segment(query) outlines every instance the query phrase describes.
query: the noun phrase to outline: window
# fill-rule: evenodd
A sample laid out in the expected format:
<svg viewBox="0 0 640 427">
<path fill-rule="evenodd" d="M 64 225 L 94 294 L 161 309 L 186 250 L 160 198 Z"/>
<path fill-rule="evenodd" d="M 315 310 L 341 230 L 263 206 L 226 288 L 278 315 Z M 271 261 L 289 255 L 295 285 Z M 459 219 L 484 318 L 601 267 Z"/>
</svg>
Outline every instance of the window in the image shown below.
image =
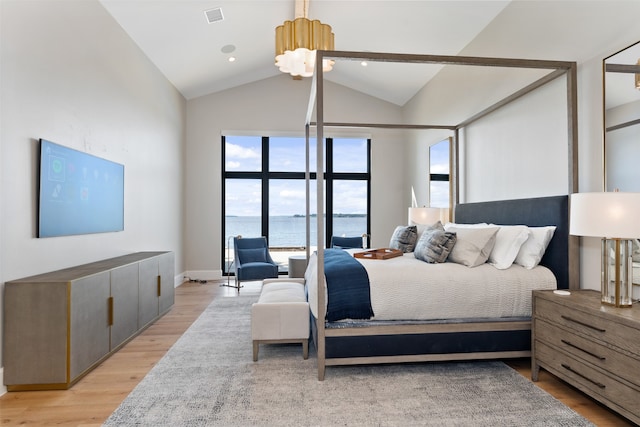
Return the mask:
<svg viewBox="0 0 640 427">
<path fill-rule="evenodd" d="M 305 253 L 306 234 L 305 138 L 290 137 L 223 136 L 223 210 L 224 214 L 223 231 L 223 269 L 226 274 L 233 271 L 233 256 L 232 237 L 239 235 L 247 237 L 267 236 L 271 255 L 280 265 L 280 272 L 287 272 L 289 255 Z M 369 234 L 370 224 L 369 214 L 370 202 L 370 140 L 359 138 L 326 138 L 325 143 L 325 210 L 333 214 L 327 216 L 325 242 L 329 243 L 332 235 L 358 236 Z M 311 173 L 310 192 L 311 228 L 310 235 L 312 251 L 317 247 L 316 176 L 316 142 L 314 138 L 310 142 L 310 169 Z"/>
<path fill-rule="evenodd" d="M 430 206 L 434 207 L 449 208 L 451 201 L 450 162 L 450 156 L 452 141 L 453 139 L 449 138 L 431 146 L 429 152 L 430 163 L 429 172 L 430 186 L 429 190 L 430 194 Z"/>
</svg>

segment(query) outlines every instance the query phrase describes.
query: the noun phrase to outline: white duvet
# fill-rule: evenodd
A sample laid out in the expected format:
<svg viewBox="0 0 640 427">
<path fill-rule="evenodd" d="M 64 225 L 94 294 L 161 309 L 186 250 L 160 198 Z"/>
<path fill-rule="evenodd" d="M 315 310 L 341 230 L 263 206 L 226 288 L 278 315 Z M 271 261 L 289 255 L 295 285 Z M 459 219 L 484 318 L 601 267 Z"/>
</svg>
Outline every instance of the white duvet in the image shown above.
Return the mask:
<svg viewBox="0 0 640 427">
<path fill-rule="evenodd" d="M 542 289 L 557 289 L 556 281 L 552 272 L 545 267 L 539 266 L 529 270 L 515 264 L 505 270 L 499 270 L 488 263 L 472 268 L 450 262 L 438 264 L 430 264 L 416 259 L 412 253 L 408 253 L 403 256 L 385 260 L 358 259 L 365 267 L 369 276 L 371 299 L 375 320 L 421 320 L 525 317 L 531 316 L 531 290 Z M 310 308 L 317 318 L 317 258 L 315 252 L 311 257 L 305 276 L 308 288 Z"/>
</svg>

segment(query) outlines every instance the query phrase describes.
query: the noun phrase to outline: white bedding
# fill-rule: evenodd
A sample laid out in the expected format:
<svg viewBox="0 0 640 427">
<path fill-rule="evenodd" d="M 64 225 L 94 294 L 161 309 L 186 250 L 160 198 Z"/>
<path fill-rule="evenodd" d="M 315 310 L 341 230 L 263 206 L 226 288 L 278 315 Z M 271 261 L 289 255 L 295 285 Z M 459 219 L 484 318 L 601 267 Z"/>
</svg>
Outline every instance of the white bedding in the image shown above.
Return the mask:
<svg viewBox="0 0 640 427">
<path fill-rule="evenodd" d="M 438 264 L 430 264 L 416 259 L 413 253 L 407 253 L 403 256 L 385 260 L 358 259 L 365 267 L 369 276 L 372 307 L 375 315 L 374 320 L 416 320 L 527 317 L 531 316 L 531 291 L 535 289 L 556 289 L 556 281 L 552 272 L 542 265 L 529 270 L 515 264 L 504 270 L 499 270 L 487 263 L 473 268 L 449 262 Z M 305 276 L 309 294 L 309 301 L 312 312 L 317 318 L 317 258 L 315 252 L 311 257 Z"/>
</svg>

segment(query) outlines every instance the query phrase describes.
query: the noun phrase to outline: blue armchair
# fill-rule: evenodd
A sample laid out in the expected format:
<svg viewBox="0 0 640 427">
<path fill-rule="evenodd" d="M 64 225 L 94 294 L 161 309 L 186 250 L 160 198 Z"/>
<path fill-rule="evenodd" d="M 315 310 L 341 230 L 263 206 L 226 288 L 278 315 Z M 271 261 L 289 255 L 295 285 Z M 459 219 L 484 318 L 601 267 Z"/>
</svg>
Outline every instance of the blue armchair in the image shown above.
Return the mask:
<svg viewBox="0 0 640 427">
<path fill-rule="evenodd" d="M 359 236 L 355 237 L 332 236 L 330 244 L 331 248 L 340 248 L 344 249 L 359 248 L 363 248 L 363 237 Z"/>
<path fill-rule="evenodd" d="M 267 278 L 278 278 L 278 266 L 271 257 L 268 250 L 267 241 L 265 237 L 249 238 L 244 238 L 234 237 L 235 271 L 237 287 L 239 290 L 241 281 L 260 280 Z"/>
</svg>

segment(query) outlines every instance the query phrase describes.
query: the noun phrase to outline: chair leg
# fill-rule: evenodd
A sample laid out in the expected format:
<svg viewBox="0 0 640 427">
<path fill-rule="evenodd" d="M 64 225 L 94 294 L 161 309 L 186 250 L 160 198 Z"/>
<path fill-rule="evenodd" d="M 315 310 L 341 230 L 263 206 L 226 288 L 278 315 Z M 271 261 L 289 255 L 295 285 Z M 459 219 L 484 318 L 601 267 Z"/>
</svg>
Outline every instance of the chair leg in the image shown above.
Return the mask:
<svg viewBox="0 0 640 427">
<path fill-rule="evenodd" d="M 236 279 L 234 284 L 230 284 L 230 276 L 229 274 L 226 285 L 224 282 L 219 285 L 222 286 L 235 288 L 239 291 L 242 286 L 240 283 L 240 280 Z"/>
<path fill-rule="evenodd" d="M 254 362 L 258 361 L 259 344 L 257 340 L 253 340 L 253 360 Z"/>
</svg>

